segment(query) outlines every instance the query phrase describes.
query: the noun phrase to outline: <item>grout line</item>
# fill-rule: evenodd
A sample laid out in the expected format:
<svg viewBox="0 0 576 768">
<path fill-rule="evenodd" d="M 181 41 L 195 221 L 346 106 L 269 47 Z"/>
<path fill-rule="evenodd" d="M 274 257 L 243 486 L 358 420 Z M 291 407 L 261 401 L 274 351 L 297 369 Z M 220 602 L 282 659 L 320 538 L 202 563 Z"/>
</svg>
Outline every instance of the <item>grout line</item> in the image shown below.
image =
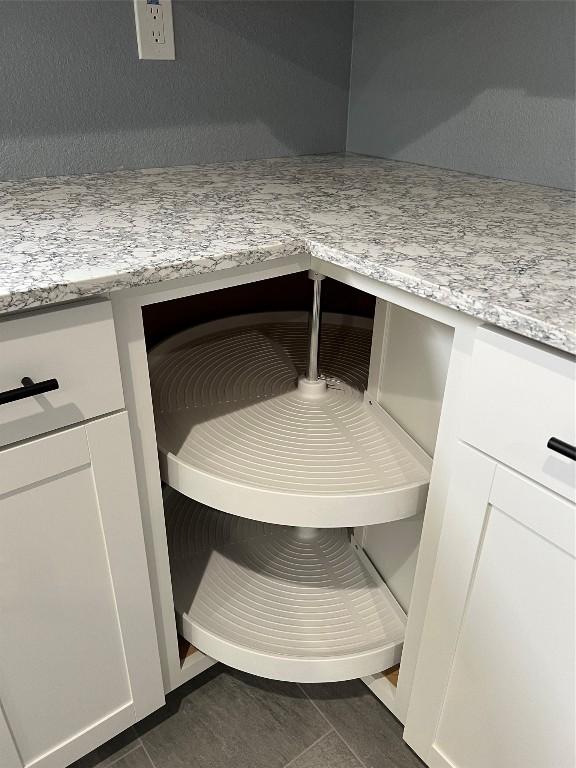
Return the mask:
<svg viewBox="0 0 576 768">
<path fill-rule="evenodd" d="M 359 756 L 352 748 L 349 744 L 339 732 L 335 729 L 334 731 L 342 743 L 348 750 L 356 760 L 362 768 L 367 768 L 366 764 L 363 762 Z"/>
<path fill-rule="evenodd" d="M 296 683 L 306 697 L 332 729 L 338 736 L 363 768 L 367 768 L 366 765 L 344 737 L 321 710 L 313 699 L 309 696 L 307 692 L 300 683 Z"/>
<path fill-rule="evenodd" d="M 141 740 L 142 742 L 142 746 L 145 753 L 153 768 L 156 768 L 156 766 L 154 762 L 149 754 L 148 750 L 146 748 L 143 740 Z"/>
<path fill-rule="evenodd" d="M 325 738 L 332 733 L 336 733 L 335 729 L 331 726 L 329 730 L 317 739 L 305 749 L 300 753 L 289 761 L 283 768 L 289 768 L 297 760 L 318 744 Z"/>
<path fill-rule="evenodd" d="M 131 746 L 128 750 L 123 752 L 115 757 L 112 761 L 104 764 L 105 768 L 111 768 L 118 762 L 122 759 L 129 754 L 133 752 L 141 746 L 143 745 L 139 736 L 138 741 Z M 99 768 L 99 766 L 96 767 Z"/>
</svg>

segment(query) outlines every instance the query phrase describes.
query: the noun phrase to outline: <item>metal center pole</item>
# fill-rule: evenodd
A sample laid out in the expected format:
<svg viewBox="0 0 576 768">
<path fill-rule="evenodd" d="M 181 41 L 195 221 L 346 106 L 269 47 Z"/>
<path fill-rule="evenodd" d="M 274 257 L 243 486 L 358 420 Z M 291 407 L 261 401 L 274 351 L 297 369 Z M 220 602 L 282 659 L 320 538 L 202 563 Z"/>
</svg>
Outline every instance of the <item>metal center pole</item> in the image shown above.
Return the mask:
<svg viewBox="0 0 576 768">
<path fill-rule="evenodd" d="M 310 330 L 309 355 L 309 359 L 307 379 L 315 382 L 319 379 L 318 364 L 320 323 L 321 280 L 325 277 L 314 271 L 310 271 L 309 276 L 314 282 L 312 316 Z"/>
<path fill-rule="evenodd" d="M 323 529 L 311 527 L 294 527 L 294 532 L 296 537 L 301 541 L 311 541 L 317 538 L 321 533 Z"/>
</svg>

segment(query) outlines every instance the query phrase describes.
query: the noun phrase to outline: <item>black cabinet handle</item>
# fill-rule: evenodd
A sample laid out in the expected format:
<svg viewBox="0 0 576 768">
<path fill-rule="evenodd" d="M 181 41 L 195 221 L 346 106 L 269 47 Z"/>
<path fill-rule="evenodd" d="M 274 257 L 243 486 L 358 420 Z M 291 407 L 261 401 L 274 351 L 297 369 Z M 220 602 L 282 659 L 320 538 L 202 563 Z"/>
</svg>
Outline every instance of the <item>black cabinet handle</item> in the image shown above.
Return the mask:
<svg viewBox="0 0 576 768">
<path fill-rule="evenodd" d="M 561 440 L 555 437 L 552 437 L 548 440 L 547 447 L 556 452 L 576 462 L 576 447 Z"/>
<path fill-rule="evenodd" d="M 28 377 L 22 378 L 22 387 L 17 388 L 0 392 L 0 405 L 5 404 L 26 398 L 31 397 L 55 390 L 59 388 L 59 383 L 55 378 L 35 383 Z"/>
</svg>

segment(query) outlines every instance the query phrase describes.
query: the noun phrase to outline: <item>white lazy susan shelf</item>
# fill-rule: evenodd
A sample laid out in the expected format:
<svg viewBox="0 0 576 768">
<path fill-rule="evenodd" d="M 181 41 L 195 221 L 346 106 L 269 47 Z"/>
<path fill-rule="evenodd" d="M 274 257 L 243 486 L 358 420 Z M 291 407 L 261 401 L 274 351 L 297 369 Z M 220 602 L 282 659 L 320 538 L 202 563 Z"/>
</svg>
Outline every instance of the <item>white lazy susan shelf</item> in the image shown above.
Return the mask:
<svg viewBox="0 0 576 768">
<path fill-rule="evenodd" d="M 356 678 L 390 667 L 399 662 L 406 617 L 388 589 L 354 540 L 350 541 L 346 529 L 314 530 L 267 524 L 222 513 L 191 500 L 169 488 L 165 488 L 164 499 L 174 598 L 179 634 L 208 655 L 233 667 L 264 677 L 300 682 L 324 682 Z"/>
<path fill-rule="evenodd" d="M 309 387 L 301 380 L 306 368 L 309 334 L 306 312 L 246 314 L 200 325 L 169 338 L 150 351 L 149 364 L 162 478 L 170 487 L 215 509 L 262 522 L 322 528 L 371 525 L 411 516 L 423 510 L 430 475 L 431 459 L 382 408 L 365 397 L 371 342 L 371 322 L 344 316 L 323 314 L 320 350 L 321 388 Z"/>
</svg>

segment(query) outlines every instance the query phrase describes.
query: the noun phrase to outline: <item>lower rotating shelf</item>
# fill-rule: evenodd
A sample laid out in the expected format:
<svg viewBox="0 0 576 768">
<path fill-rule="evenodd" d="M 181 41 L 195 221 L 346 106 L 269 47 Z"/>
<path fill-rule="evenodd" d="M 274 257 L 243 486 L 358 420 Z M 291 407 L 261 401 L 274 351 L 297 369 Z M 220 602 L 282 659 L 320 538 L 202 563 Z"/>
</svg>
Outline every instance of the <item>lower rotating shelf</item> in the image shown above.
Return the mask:
<svg viewBox="0 0 576 768">
<path fill-rule="evenodd" d="M 237 517 L 211 509 L 165 487 L 164 500 L 174 599 L 179 633 L 203 653 L 228 665 L 263 677 L 298 682 L 324 682 L 350 679 L 373 674 L 399 662 L 406 617 L 386 586 L 361 550 L 350 540 L 345 529 L 325 530 L 301 529 L 268 524 Z"/>
<path fill-rule="evenodd" d="M 370 325 L 364 320 L 331 315 L 323 315 L 320 366 L 327 383 L 325 394 L 311 396 L 297 383 L 306 366 L 307 316 L 297 312 L 256 314 L 207 323 L 174 336 L 153 349 L 148 356 L 162 478 L 171 487 L 210 506 L 240 516 L 273 523 L 317 527 L 360 526 L 395 520 L 422 512 L 425 503 L 430 472 L 430 459 L 383 409 L 364 398 L 368 372 L 371 337 Z"/>
</svg>

